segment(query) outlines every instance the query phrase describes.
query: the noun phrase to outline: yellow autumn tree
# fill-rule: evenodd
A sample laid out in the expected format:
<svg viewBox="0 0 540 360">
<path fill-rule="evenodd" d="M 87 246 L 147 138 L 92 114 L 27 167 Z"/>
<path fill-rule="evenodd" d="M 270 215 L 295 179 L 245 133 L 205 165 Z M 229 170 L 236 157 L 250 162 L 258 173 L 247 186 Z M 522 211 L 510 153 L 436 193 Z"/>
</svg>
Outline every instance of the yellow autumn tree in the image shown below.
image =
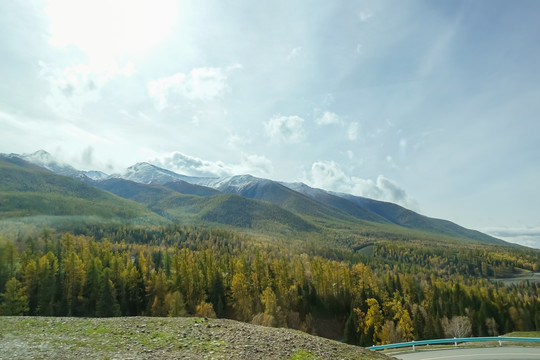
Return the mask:
<svg viewBox="0 0 540 360">
<path fill-rule="evenodd" d="M 252 302 L 250 297 L 248 285 L 246 276 L 241 272 L 234 274 L 231 284 L 231 289 L 232 305 L 236 312 L 237 318 L 242 321 L 249 321 L 252 316 Z"/>
<path fill-rule="evenodd" d="M 377 300 L 373 298 L 370 298 L 365 301 L 369 307 L 365 316 L 365 333 L 367 333 L 371 327 L 373 330 L 373 342 L 378 343 L 380 339 L 380 332 L 383 325 L 384 318 L 379 304 Z"/>
<path fill-rule="evenodd" d="M 213 308 L 213 304 L 203 301 L 198 305 L 197 304 L 195 315 L 199 317 L 212 318 L 216 318 L 216 314 Z"/>
<path fill-rule="evenodd" d="M 75 315 L 74 313 L 82 299 L 82 297 L 86 274 L 83 262 L 73 250 L 68 252 L 63 260 L 64 277 L 63 282 L 64 299 L 67 301 L 67 315 L 70 316 Z"/>
<path fill-rule="evenodd" d="M 168 317 L 181 317 L 186 315 L 185 304 L 184 298 L 181 292 L 177 290 L 173 294 L 169 293 L 166 295 L 165 302 L 169 308 Z"/>
<path fill-rule="evenodd" d="M 393 320 L 398 320 L 397 329 L 401 336 L 404 341 L 409 341 L 413 340 L 414 336 L 414 331 L 413 322 L 411 317 L 408 311 L 404 306 L 402 302 L 402 298 L 397 291 L 394 295 L 394 298 L 391 304 L 391 307 L 394 312 Z"/>
</svg>

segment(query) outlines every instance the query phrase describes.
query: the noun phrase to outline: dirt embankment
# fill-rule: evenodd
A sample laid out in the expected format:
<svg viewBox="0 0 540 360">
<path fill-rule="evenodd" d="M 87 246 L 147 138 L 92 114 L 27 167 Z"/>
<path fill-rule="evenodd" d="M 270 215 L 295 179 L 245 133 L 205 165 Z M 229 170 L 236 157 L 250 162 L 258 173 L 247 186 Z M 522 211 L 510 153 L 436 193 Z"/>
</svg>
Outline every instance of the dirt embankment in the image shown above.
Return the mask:
<svg viewBox="0 0 540 360">
<path fill-rule="evenodd" d="M 384 355 L 357 347 L 287 329 L 279 329 L 252 325 L 230 320 L 218 319 L 184 318 L 150 318 L 140 317 L 103 319 L 99 318 L 56 318 L 34 317 L 0 317 L 0 359 L 147 359 L 151 358 L 164 359 L 324 359 L 390 359 Z"/>
</svg>

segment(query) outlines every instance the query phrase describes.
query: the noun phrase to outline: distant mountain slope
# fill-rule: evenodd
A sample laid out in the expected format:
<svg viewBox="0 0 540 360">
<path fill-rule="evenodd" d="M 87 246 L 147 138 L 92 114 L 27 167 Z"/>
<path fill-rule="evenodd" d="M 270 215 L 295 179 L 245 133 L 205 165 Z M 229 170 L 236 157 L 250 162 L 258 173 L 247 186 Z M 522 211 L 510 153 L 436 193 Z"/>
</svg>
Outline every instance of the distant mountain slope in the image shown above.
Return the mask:
<svg viewBox="0 0 540 360">
<path fill-rule="evenodd" d="M 322 219 L 343 220 L 354 221 L 347 213 L 333 206 L 320 202 L 316 199 L 293 190 L 277 182 L 270 180 L 258 178 L 246 175 L 235 176 L 220 180 L 218 183 L 213 184 L 219 190 L 224 193 L 230 193 L 240 195 L 252 199 L 266 201 L 277 205 L 283 208 L 297 213 L 304 216 Z M 361 220 L 373 221 L 370 217 Z"/>
<path fill-rule="evenodd" d="M 390 223 L 390 221 L 384 217 L 368 209 L 346 199 L 332 194 L 324 190 L 312 188 L 302 183 L 283 183 L 283 185 L 295 191 L 303 194 L 320 202 L 334 207 L 346 213 L 359 219 L 380 223 Z"/>
<path fill-rule="evenodd" d="M 213 188 L 217 193 L 236 194 L 251 199 L 269 202 L 300 215 L 322 220 L 326 219 L 330 221 L 340 220 L 355 221 L 349 214 L 331 205 L 325 204 L 305 195 L 290 189 L 275 181 L 254 177 L 250 175 L 241 175 L 222 178 L 206 178 L 185 176 L 145 163 L 140 163 L 129 168 L 122 176 L 141 183 L 163 184 L 167 187 L 186 194 L 186 190 L 195 195 L 207 196 L 213 194 L 209 189 Z M 384 220 L 375 214 L 368 214 L 365 210 L 366 216 L 361 220 L 385 222 Z M 172 183 L 166 183 L 166 180 L 177 179 Z M 191 184 L 194 188 L 189 188 L 187 184 Z M 362 208 L 356 211 L 361 212 Z"/>
<path fill-rule="evenodd" d="M 267 201 L 302 216 L 306 216 L 320 224 L 326 224 L 338 222 L 350 222 L 356 220 L 372 222 L 383 224 L 392 224 L 411 229 L 426 231 L 445 236 L 470 239 L 481 242 L 499 244 L 507 243 L 477 231 L 467 229 L 449 221 L 430 218 L 419 214 L 395 204 L 355 196 L 348 194 L 341 194 L 313 188 L 301 183 L 281 183 L 248 175 L 240 175 L 223 178 L 199 178 L 180 175 L 149 164 L 144 165 L 138 164 L 139 166 L 130 168 L 132 177 L 142 181 L 162 182 L 166 179 L 180 179 L 193 185 L 198 184 L 204 184 L 223 193 L 235 194 L 251 199 Z"/>
<path fill-rule="evenodd" d="M 290 183 L 284 185 L 313 198 L 321 202 L 335 207 L 348 213 L 360 219 L 374 221 L 380 223 L 390 223 L 411 229 L 421 230 L 448 236 L 475 240 L 481 242 L 495 244 L 509 244 L 501 240 L 474 230 L 467 229 L 449 221 L 427 217 L 393 203 L 385 202 L 342 193 L 330 192 L 324 190 L 312 188 L 302 183 Z"/>
<path fill-rule="evenodd" d="M 110 179 L 95 183 L 96 186 L 122 197 L 144 204 L 151 210 L 162 216 L 175 221 L 195 223 L 209 222 L 223 224 L 241 228 L 268 229 L 272 227 L 279 228 L 286 228 L 293 231 L 313 231 L 315 227 L 297 215 L 278 206 L 265 202 L 248 199 L 240 196 L 229 194 L 222 194 L 216 190 L 194 185 L 176 182 L 167 184 L 168 187 L 156 184 L 142 184 L 122 179 Z M 204 192 L 207 196 L 202 196 L 180 193 L 170 188 L 187 189 L 194 192 Z"/>
<path fill-rule="evenodd" d="M 177 180 L 177 181 L 165 183 L 163 186 L 174 191 L 184 194 L 196 195 L 201 196 L 211 196 L 216 195 L 222 193 L 215 189 L 208 187 L 189 183 L 181 180 Z"/>
<path fill-rule="evenodd" d="M 206 203 L 201 213 L 201 217 L 203 220 L 228 224 L 234 226 L 246 228 L 254 228 L 261 227 L 268 228 L 285 226 L 294 231 L 313 231 L 317 228 L 299 216 L 276 205 L 269 203 L 248 199 L 244 197 L 232 194 L 224 194 L 208 198 Z"/>
<path fill-rule="evenodd" d="M 470 239 L 485 243 L 507 245 L 508 243 L 478 231 L 467 229 L 447 220 L 437 219 L 428 217 L 402 207 L 396 204 L 374 200 L 366 198 L 354 196 L 349 194 L 340 194 L 338 195 L 376 213 L 393 223 L 407 228 L 423 230 L 443 235 Z"/>
<path fill-rule="evenodd" d="M 28 217 L 41 215 L 64 216 L 94 216 L 109 220 L 129 221 L 144 218 L 144 223 L 162 223 L 166 220 L 160 218 L 139 204 L 116 196 L 74 179 L 56 174 L 15 157 L 0 156 L 0 218 Z"/>
<path fill-rule="evenodd" d="M 107 179 L 107 180 L 92 182 L 95 186 L 119 196 L 123 198 L 131 200 L 148 205 L 154 204 L 167 197 L 176 195 L 176 192 L 159 185 L 146 184 L 142 184 L 127 180 L 121 179 Z"/>
<path fill-rule="evenodd" d="M 449 221 L 427 217 L 392 203 L 385 202 L 312 188 L 302 183 L 281 183 L 248 175 L 239 175 L 221 178 L 214 177 L 194 177 L 179 174 L 148 163 L 138 163 L 128 168 L 124 173 L 110 176 L 102 173 L 81 172 L 67 165 L 58 163 L 47 152 L 40 151 L 25 157 L 37 164 L 45 166 L 53 171 L 71 176 L 125 198 L 139 202 L 155 213 L 175 221 L 203 222 L 207 221 L 246 228 L 266 221 L 265 230 L 271 232 L 270 223 L 292 229 L 307 229 L 324 228 L 339 231 L 341 236 L 347 238 L 342 232 L 364 233 L 367 226 L 370 234 L 374 231 L 387 236 L 398 234 L 404 229 L 408 229 L 455 238 L 471 240 L 476 242 L 496 244 L 509 244 L 503 241 L 477 231 L 466 229 Z M 242 199 L 224 197 L 219 194 L 238 194 Z M 21 160 L 24 156 L 12 155 L 8 158 Z M 254 203 L 245 200 L 249 199 L 259 201 Z"/>
</svg>

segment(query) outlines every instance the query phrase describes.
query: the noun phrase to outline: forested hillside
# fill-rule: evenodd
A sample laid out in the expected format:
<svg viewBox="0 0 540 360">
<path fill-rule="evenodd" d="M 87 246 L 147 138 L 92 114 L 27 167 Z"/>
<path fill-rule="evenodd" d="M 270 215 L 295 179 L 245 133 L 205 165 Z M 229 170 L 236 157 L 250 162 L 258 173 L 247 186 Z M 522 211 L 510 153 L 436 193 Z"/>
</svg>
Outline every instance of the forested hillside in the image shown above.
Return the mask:
<svg viewBox="0 0 540 360">
<path fill-rule="evenodd" d="M 213 179 L 215 188 L 185 182 L 180 178 L 196 182 L 209 182 L 208 178 L 191 178 L 154 166 L 144 166 L 145 171 L 138 173 L 134 170 L 130 173 L 136 182 L 120 178 L 92 179 L 71 167 L 68 171 L 74 178 L 56 174 L 44 168 L 28 162 L 15 155 L 0 155 L 0 234 L 19 237 L 38 232 L 43 226 L 68 231 L 77 226 L 116 224 L 142 225 L 179 224 L 209 228 L 222 228 L 257 236 L 281 237 L 287 240 L 320 243 L 330 247 L 353 249 L 363 245 L 366 241 L 422 239 L 434 243 L 478 243 L 511 245 L 503 241 L 444 220 L 429 218 L 394 204 L 341 194 L 338 196 L 320 189 L 313 189 L 304 184 L 288 184 L 288 187 L 274 181 L 247 176 Z M 167 175 L 161 182 L 147 183 L 160 178 Z"/>
<path fill-rule="evenodd" d="M 449 334 L 453 320 L 463 320 L 471 325 L 472 335 L 495 335 L 517 330 L 540 330 L 540 287 L 537 283 L 521 282 L 508 286 L 486 279 L 511 275 L 520 271 L 537 271 L 540 266 L 540 255 L 531 249 L 486 245 L 462 246 L 451 244 L 432 247 L 421 241 L 379 241 L 353 250 L 341 249 L 305 242 L 296 243 L 278 239 L 257 238 L 226 231 L 174 226 L 170 227 L 137 228 L 128 226 L 95 227 L 74 228 L 74 234 L 43 231 L 40 235 L 17 240 L 0 239 L 0 308 L 3 315 L 90 316 L 173 316 L 196 315 L 210 317 L 222 317 L 271 326 L 292 328 L 364 346 L 401 340 L 439 338 Z"/>
<path fill-rule="evenodd" d="M 157 224 L 167 222 L 138 203 L 128 200 L 66 176 L 61 176 L 17 158 L 0 157 L 0 220 L 9 219 L 27 219 L 40 216 L 59 217 L 84 217 L 88 220 L 92 217 L 97 217 L 108 222 L 150 224 Z"/>
<path fill-rule="evenodd" d="M 302 185 L 287 187 L 273 181 L 246 176 L 223 179 L 215 189 L 185 182 L 139 183 L 124 179 L 92 180 L 80 172 L 75 175 L 83 181 L 59 175 L 15 157 L 0 158 L 0 312 L 4 315 L 79 316 L 92 317 L 133 316 L 197 316 L 227 318 L 268 326 L 292 328 L 362 346 L 406 340 L 453 336 L 454 323 L 466 324 L 467 335 L 493 335 L 516 330 L 540 330 L 540 288 L 536 282 L 507 281 L 540 269 L 540 252 L 515 246 L 446 221 L 428 218 L 393 204 L 330 193 Z M 143 175 L 152 179 L 163 175 L 165 170 L 153 167 Z M 179 174 L 168 172 L 166 179 Z M 496 280 L 503 278 L 510 286 Z"/>
</svg>

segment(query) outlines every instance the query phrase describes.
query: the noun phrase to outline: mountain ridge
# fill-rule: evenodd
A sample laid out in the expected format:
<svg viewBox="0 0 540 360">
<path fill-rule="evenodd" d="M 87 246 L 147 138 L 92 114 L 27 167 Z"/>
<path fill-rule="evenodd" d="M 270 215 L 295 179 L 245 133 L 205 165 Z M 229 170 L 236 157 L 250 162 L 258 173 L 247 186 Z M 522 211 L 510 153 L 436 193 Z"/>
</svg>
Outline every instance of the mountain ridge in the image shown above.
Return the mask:
<svg viewBox="0 0 540 360">
<path fill-rule="evenodd" d="M 482 243 L 501 244 L 509 244 L 501 240 L 474 230 L 467 229 L 447 220 L 431 218 L 420 214 L 396 204 L 353 195 L 313 188 L 303 183 L 287 183 L 246 175 L 236 175 L 224 177 L 194 177 L 180 174 L 143 161 L 129 167 L 122 174 L 103 175 L 91 177 L 69 165 L 59 163 L 49 154 L 42 150 L 33 154 L 23 155 L 9 154 L 11 158 L 25 159 L 60 175 L 69 176 L 144 205 L 153 212 L 170 220 L 189 220 L 207 221 L 249 228 L 251 224 L 270 220 L 264 211 L 268 211 L 284 221 L 287 228 L 296 230 L 307 229 L 311 231 L 319 226 L 336 230 L 367 226 L 389 226 L 392 232 L 397 232 L 399 228 L 417 230 L 444 236 L 467 239 Z M 282 209 L 285 213 L 271 206 L 237 199 L 233 201 L 228 198 L 220 197 L 221 194 L 234 194 L 240 197 L 273 205 Z M 240 217 L 237 222 L 230 217 L 232 213 Z M 217 199 L 207 200 L 217 195 Z M 249 210 L 254 212 L 248 215 Z"/>
</svg>

